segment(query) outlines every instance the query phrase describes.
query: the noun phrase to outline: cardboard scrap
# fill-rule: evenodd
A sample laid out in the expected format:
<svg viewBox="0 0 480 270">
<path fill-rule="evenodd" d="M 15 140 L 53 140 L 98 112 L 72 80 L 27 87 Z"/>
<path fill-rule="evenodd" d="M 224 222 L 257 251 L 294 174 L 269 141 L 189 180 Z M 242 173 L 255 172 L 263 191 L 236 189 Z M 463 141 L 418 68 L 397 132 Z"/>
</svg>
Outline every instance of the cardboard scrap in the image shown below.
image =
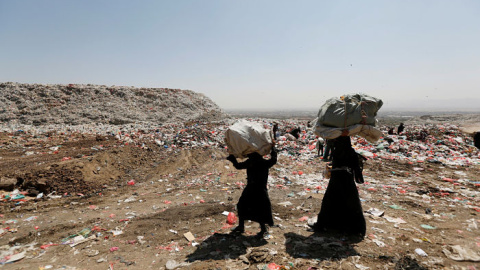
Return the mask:
<svg viewBox="0 0 480 270">
<path fill-rule="evenodd" d="M 190 240 L 190 242 L 195 240 L 195 239 L 194 235 L 190 232 L 188 232 L 184 234 L 184 236 L 189 242 Z"/>
</svg>

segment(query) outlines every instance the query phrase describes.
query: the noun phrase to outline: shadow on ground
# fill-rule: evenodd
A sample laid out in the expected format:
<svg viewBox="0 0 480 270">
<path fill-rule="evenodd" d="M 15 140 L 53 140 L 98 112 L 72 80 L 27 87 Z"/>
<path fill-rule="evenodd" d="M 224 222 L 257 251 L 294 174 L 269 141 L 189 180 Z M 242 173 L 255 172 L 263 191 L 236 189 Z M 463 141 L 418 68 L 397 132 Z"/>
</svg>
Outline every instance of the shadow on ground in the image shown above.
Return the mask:
<svg viewBox="0 0 480 270">
<path fill-rule="evenodd" d="M 340 235 L 328 234 L 321 234 L 315 233 L 309 236 L 304 236 L 293 233 L 285 233 L 286 245 L 286 252 L 294 258 L 302 258 L 322 260 L 327 260 L 347 258 L 347 257 L 360 255 L 354 248 L 355 244 L 361 241 L 361 239 L 348 238 Z"/>
<path fill-rule="evenodd" d="M 214 260 L 236 259 L 241 256 L 246 255 L 248 247 L 259 247 L 267 244 L 266 240 L 253 236 L 249 236 L 229 234 L 225 234 L 215 233 L 203 242 L 201 242 L 195 251 L 187 256 L 187 262 Z"/>
</svg>

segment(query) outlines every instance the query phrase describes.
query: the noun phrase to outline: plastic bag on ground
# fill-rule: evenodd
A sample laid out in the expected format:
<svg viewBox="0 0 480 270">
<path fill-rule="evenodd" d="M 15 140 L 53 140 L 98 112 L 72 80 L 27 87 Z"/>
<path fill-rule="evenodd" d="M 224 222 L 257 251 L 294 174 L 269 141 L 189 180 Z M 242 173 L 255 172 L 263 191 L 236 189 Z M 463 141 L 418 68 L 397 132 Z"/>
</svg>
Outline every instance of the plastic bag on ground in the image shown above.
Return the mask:
<svg viewBox="0 0 480 270">
<path fill-rule="evenodd" d="M 250 153 L 257 152 L 261 155 L 266 155 L 270 153 L 272 147 L 273 135 L 272 131 L 265 129 L 261 124 L 247 121 L 245 120 L 240 120 L 230 127 L 228 129 L 225 134 L 225 141 L 228 147 L 228 152 L 238 158 L 243 158 Z"/>
<path fill-rule="evenodd" d="M 448 246 L 444 248 L 443 249 L 444 254 L 449 258 L 456 261 L 468 261 L 479 262 L 480 260 L 480 255 L 475 251 L 458 245 L 454 245 L 452 246 Z"/>
<path fill-rule="evenodd" d="M 235 214 L 232 212 L 230 212 L 227 217 L 227 223 L 231 225 L 235 224 L 237 222 L 237 218 Z"/>
</svg>

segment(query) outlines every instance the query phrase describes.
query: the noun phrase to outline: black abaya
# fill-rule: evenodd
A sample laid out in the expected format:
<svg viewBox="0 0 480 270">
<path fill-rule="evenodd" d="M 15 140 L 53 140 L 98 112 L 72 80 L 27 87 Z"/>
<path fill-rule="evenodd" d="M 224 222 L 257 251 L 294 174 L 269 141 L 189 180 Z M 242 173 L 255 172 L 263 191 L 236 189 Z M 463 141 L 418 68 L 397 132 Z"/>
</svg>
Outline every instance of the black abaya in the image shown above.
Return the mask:
<svg viewBox="0 0 480 270">
<path fill-rule="evenodd" d="M 254 153 L 247 156 L 249 157 L 245 162 L 238 163 L 234 157 L 229 159 L 233 164 L 236 169 L 247 169 L 247 184 L 241 196 L 237 205 L 238 215 L 240 219 L 253 221 L 268 225 L 273 227 L 273 217 L 271 207 L 271 203 L 268 195 L 267 186 L 269 168 L 276 164 L 277 160 L 277 153 L 275 149 L 272 149 L 271 158 L 268 160 L 263 159 L 258 153 Z"/>
<path fill-rule="evenodd" d="M 355 182 L 363 183 L 362 170 L 361 162 L 359 160 L 359 156 L 351 146 L 350 137 L 340 137 L 334 140 L 333 157 L 331 177 L 324 196 L 320 212 L 318 215 L 317 223 L 313 226 L 314 230 L 320 232 L 336 232 L 364 236 L 366 232 L 366 222 L 364 217 L 359 195 Z"/>
</svg>

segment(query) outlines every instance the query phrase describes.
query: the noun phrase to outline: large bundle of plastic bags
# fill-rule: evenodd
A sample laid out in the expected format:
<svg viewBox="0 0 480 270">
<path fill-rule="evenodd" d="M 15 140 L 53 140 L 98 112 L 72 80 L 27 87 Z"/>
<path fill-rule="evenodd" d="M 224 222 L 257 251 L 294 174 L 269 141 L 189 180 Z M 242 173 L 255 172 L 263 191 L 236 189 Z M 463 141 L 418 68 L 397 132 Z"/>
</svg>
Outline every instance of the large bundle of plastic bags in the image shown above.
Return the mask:
<svg viewBox="0 0 480 270">
<path fill-rule="evenodd" d="M 327 139 L 333 139 L 342 136 L 348 136 L 359 135 L 371 142 L 375 142 L 382 136 L 382 132 L 374 127 L 376 123 L 376 114 L 383 104 L 382 100 L 363 94 L 352 94 L 343 96 L 336 98 L 332 98 L 326 101 L 319 111 L 318 116 L 315 120 L 314 129 L 315 134 Z"/>
<path fill-rule="evenodd" d="M 273 137 L 273 131 L 264 128 L 261 124 L 244 120 L 240 120 L 228 128 L 225 134 L 225 141 L 227 145 L 229 154 L 233 154 L 236 158 L 245 158 L 249 153 L 257 152 L 262 155 L 266 155 L 270 153 L 272 147 Z"/>
</svg>

